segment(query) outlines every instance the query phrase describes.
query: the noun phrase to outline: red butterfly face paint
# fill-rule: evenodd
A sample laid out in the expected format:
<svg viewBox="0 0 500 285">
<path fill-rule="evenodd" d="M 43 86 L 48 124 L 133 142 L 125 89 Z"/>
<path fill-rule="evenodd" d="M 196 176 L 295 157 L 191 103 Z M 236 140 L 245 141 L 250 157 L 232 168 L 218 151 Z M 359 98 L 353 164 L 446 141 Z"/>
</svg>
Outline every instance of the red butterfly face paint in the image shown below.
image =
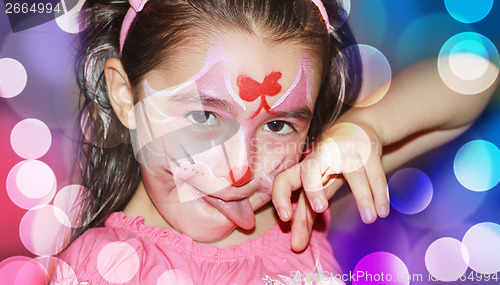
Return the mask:
<svg viewBox="0 0 500 285">
<path fill-rule="evenodd" d="M 281 85 L 278 82 L 282 75 L 281 72 L 273 72 L 266 76 L 262 83 L 260 83 L 251 78 L 247 76 L 243 75 L 238 76 L 237 81 L 237 85 L 239 89 L 239 94 L 240 98 L 247 102 L 252 102 L 260 97 L 261 101 L 257 109 L 254 113 L 250 118 L 254 118 L 263 108 L 270 114 L 270 107 L 266 100 L 266 96 L 274 96 L 280 93 L 282 89 Z"/>
</svg>

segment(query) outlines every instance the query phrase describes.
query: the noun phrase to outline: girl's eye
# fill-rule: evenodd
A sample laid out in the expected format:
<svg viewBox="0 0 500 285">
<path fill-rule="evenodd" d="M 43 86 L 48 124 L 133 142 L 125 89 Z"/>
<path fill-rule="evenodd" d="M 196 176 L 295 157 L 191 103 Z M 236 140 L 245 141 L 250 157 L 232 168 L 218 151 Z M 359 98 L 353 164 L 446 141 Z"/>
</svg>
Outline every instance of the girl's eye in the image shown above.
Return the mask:
<svg viewBox="0 0 500 285">
<path fill-rule="evenodd" d="M 263 129 L 267 131 L 268 131 L 279 134 L 286 134 L 290 133 L 295 130 L 291 124 L 287 122 L 283 121 L 273 121 L 264 125 Z"/>
<path fill-rule="evenodd" d="M 219 121 L 217 117 L 214 113 L 210 112 L 202 111 L 194 111 L 189 113 L 188 113 L 186 117 L 188 119 L 192 122 L 196 124 L 210 126 L 218 125 Z"/>
</svg>

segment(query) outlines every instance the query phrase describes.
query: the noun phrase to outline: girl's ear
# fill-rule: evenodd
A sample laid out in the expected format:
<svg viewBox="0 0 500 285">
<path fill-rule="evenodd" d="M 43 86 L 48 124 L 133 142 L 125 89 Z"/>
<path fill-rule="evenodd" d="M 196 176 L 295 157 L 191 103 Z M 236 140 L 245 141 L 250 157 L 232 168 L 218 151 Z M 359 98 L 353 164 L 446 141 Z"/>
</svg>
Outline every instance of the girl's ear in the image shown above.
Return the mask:
<svg viewBox="0 0 500 285">
<path fill-rule="evenodd" d="M 104 71 L 109 98 L 113 109 L 121 123 L 126 127 L 130 129 L 136 129 L 136 122 L 133 110 L 134 103 L 133 96 L 134 96 L 133 89 L 124 70 L 120 60 L 116 58 L 111 58 L 106 61 Z"/>
</svg>

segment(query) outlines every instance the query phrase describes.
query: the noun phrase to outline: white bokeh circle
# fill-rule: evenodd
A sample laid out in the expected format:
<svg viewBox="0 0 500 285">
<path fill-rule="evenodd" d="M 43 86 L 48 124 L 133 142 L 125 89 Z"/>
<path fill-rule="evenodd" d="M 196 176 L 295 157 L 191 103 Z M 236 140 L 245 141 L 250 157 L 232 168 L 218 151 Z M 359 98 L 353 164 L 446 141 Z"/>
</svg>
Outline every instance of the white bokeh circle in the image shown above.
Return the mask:
<svg viewBox="0 0 500 285">
<path fill-rule="evenodd" d="M 12 148 L 16 154 L 25 159 L 36 159 L 46 154 L 50 147 L 52 142 L 52 138 L 50 130 L 47 125 L 38 119 L 28 118 L 17 123 L 12 130 L 10 138 Z"/>
<path fill-rule="evenodd" d="M 122 283 L 129 282 L 138 273 L 140 264 L 139 257 L 137 253 L 133 247 L 127 243 L 123 242 L 111 242 L 103 247 L 98 254 L 97 261 L 97 268 L 102 277 L 109 282 L 114 283 Z"/>
<path fill-rule="evenodd" d="M 433 242 L 428 248 L 425 254 L 425 264 L 428 271 L 433 277 L 439 280 L 448 282 L 457 280 L 467 272 L 470 259 L 467 249 L 460 241 L 450 237 L 444 237 Z"/>
<path fill-rule="evenodd" d="M 470 262 L 469 264 L 470 268 L 477 272 L 485 274 L 493 274 L 500 271 L 500 225 L 492 222 L 484 222 L 472 226 L 466 233 L 463 238 L 462 242 L 468 250 L 470 257 Z"/>
<path fill-rule="evenodd" d="M 477 94 L 485 90 L 494 83 L 499 73 L 498 67 L 500 63 L 498 51 L 495 46 L 489 39 L 482 35 L 474 32 L 466 32 L 455 35 L 447 40 L 440 50 L 438 60 L 438 69 L 442 80 L 449 88 L 461 94 L 470 95 Z"/>
<path fill-rule="evenodd" d="M 58 259 L 53 263 L 50 265 L 55 268 L 53 268 L 53 280 L 54 280 L 61 283 L 56 283 L 58 284 L 71 285 L 81 285 L 85 284 L 84 282 L 80 283 L 78 283 L 78 279 L 75 272 L 72 267 L 65 262 L 61 259 Z"/>
<path fill-rule="evenodd" d="M 44 184 L 50 186 L 52 180 L 54 183 L 54 187 L 50 187 L 50 192 L 48 187 L 44 189 L 32 188 L 28 182 L 23 182 L 23 193 L 18 185 L 18 180 L 21 181 L 25 179 L 31 180 L 30 169 L 36 170 L 38 168 L 29 166 L 33 162 L 30 160 L 24 160 L 15 165 L 9 172 L 6 181 L 6 187 L 7 193 L 12 202 L 21 208 L 29 210 L 34 207 L 47 204 L 51 201 L 55 194 L 56 189 L 55 184 L 55 177 L 53 173 L 49 173 L 47 177 L 43 177 Z M 21 168 L 24 170 L 18 175 Z M 41 197 L 41 193 L 45 193 L 45 195 Z M 24 193 L 29 193 L 27 197 Z M 30 198 L 32 197 L 39 197 L 41 198 Z M 25 165 L 29 167 L 24 168 Z"/>
<path fill-rule="evenodd" d="M 7 98 L 11 98 L 16 96 L 20 94 L 24 89 L 27 83 L 27 73 L 23 65 L 18 61 L 14 59 L 10 58 L 0 58 L 0 97 Z"/>
<path fill-rule="evenodd" d="M 20 166 L 17 172 L 16 179 L 17 186 L 20 192 L 27 197 L 31 199 L 38 199 L 42 198 L 46 196 L 53 191 L 56 187 L 56 178 L 54 173 L 50 167 L 42 161 L 36 160 L 30 160 Z"/>
<path fill-rule="evenodd" d="M 69 236 L 69 228 L 64 226 L 70 222 L 65 218 L 65 213 L 60 209 L 51 205 L 46 205 L 42 206 L 36 207 L 26 212 L 20 223 L 19 230 L 21 241 L 25 247 L 31 252 L 37 255 L 53 255 L 59 253 L 64 246 Z M 61 220 L 66 222 L 62 223 L 61 224 Z"/>
<path fill-rule="evenodd" d="M 74 34 L 78 33 L 82 31 L 83 27 L 79 21 L 79 17 L 78 17 L 83 5 L 85 2 L 85 0 L 79 0 L 77 4 L 70 10 L 66 12 L 62 15 L 56 18 L 56 22 L 59 27 L 64 31 L 68 33 Z"/>
<path fill-rule="evenodd" d="M 65 213 L 69 220 L 69 226 L 73 228 L 83 226 L 78 219 L 80 209 L 82 205 L 82 198 L 81 193 L 86 190 L 83 186 L 76 184 L 68 185 L 59 190 L 56 195 L 53 202 L 54 206 L 58 207 Z"/>
<path fill-rule="evenodd" d="M 358 47 L 361 57 L 363 69 L 362 81 L 362 86 L 355 105 L 357 107 L 364 107 L 372 105 L 381 100 L 386 94 L 390 86 L 392 75 L 391 67 L 387 59 L 384 54 L 374 47 L 369 45 L 361 44 Z"/>
<path fill-rule="evenodd" d="M 161 275 L 157 281 L 156 285 L 162 285 L 177 284 L 190 285 L 194 284 L 192 279 L 191 278 L 187 273 L 182 270 L 178 269 L 173 269 L 167 271 Z"/>
</svg>

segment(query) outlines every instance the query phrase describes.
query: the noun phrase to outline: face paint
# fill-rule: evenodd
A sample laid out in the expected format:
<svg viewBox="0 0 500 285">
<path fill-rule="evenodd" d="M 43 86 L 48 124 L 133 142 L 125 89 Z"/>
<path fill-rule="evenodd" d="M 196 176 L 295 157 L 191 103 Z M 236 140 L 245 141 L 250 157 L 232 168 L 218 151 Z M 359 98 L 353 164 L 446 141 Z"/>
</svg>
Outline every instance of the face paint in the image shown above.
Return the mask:
<svg viewBox="0 0 500 285">
<path fill-rule="evenodd" d="M 263 108 L 269 113 L 270 111 L 270 107 L 266 100 L 266 96 L 274 96 L 280 93 L 282 88 L 278 81 L 282 76 L 281 72 L 273 72 L 266 76 L 262 83 L 260 83 L 251 78 L 247 76 L 242 75 L 238 76 L 237 81 L 237 85 L 239 89 L 239 95 L 243 100 L 247 102 L 251 102 L 255 101 L 259 96 L 261 101 L 256 111 L 250 118 L 254 118 Z"/>
<path fill-rule="evenodd" d="M 298 162 L 295 154 L 297 147 L 284 153 L 269 155 L 251 150 L 249 143 L 263 122 L 263 116 L 280 112 L 288 112 L 287 108 L 296 109 L 301 106 L 310 109 L 307 81 L 304 70 L 304 65 L 300 63 L 294 82 L 282 96 L 278 96 L 282 91 L 282 71 L 275 71 L 267 75 L 260 84 L 249 76 L 239 75 L 236 80 L 239 93 L 235 94 L 231 82 L 231 77 L 225 68 L 232 60 L 216 55 L 209 58 L 207 64 L 195 75 L 180 85 L 157 91 L 146 81 L 144 85 L 144 98 L 134 107 L 137 129 L 131 131 L 134 150 L 137 159 L 146 170 L 142 174 L 151 197 L 160 212 L 167 212 L 173 207 L 165 188 L 166 181 L 173 181 L 175 188 L 167 191 L 176 191 L 180 204 L 191 204 L 196 201 L 202 201 L 214 208 L 234 224 L 245 229 L 251 229 L 255 223 L 254 210 L 248 198 L 258 194 L 266 195 L 270 199 L 273 178 L 278 172 L 291 166 L 290 162 Z M 255 107 L 244 102 L 258 102 L 258 107 L 252 111 L 249 107 Z M 262 156 L 252 163 L 249 162 L 249 156 Z M 250 121 L 246 114 L 244 119 L 240 114 L 245 111 L 252 115 Z"/>
<path fill-rule="evenodd" d="M 312 109 L 313 105 L 310 87 L 307 80 L 307 73 L 311 67 L 309 60 L 303 59 L 300 64 L 299 68 L 298 73 L 294 81 L 290 87 L 281 98 L 277 101 L 271 106 L 271 110 L 275 109 L 282 105 L 284 105 L 280 108 L 293 108 L 304 104 Z"/>
</svg>

